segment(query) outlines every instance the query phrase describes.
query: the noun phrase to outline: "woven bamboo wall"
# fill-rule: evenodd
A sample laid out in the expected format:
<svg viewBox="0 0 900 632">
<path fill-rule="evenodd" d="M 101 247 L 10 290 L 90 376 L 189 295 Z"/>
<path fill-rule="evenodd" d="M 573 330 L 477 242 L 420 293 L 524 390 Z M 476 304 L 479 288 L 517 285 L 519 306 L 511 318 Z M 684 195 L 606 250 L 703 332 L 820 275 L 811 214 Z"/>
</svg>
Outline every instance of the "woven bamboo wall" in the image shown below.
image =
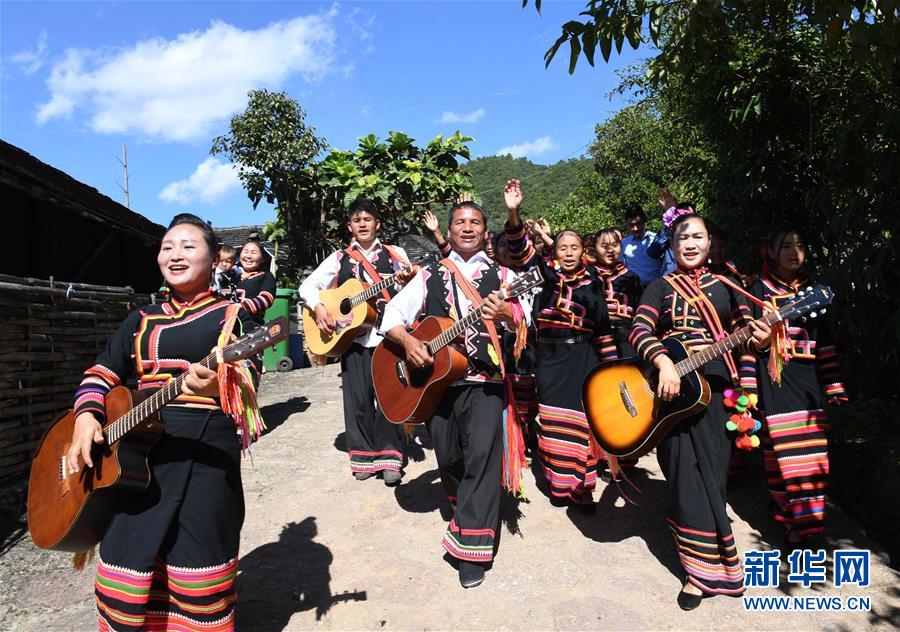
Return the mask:
<svg viewBox="0 0 900 632">
<path fill-rule="evenodd" d="M 45 428 L 59 413 L 71 407 L 74 392 L 85 369 L 91 365 L 111 334 L 132 308 L 152 302 L 152 296 L 135 294 L 131 287 L 113 287 L 14 277 L 0 274 L 0 418 L 0 481 L 26 472 Z"/>
</svg>

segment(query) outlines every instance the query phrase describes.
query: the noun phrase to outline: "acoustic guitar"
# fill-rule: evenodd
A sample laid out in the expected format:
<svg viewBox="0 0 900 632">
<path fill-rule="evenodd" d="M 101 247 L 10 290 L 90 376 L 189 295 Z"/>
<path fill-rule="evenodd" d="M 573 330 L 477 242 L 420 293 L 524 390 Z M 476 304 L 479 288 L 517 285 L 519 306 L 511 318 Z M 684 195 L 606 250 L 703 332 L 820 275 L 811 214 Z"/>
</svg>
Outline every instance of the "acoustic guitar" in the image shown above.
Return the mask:
<svg viewBox="0 0 900 632">
<path fill-rule="evenodd" d="M 111 389 L 106 396 L 107 422 L 103 429 L 105 443 L 93 445 L 92 457 L 94 468 L 81 467 L 75 474 L 70 472 L 67 454 L 71 443 L 76 418 L 72 410 L 60 415 L 44 434 L 31 468 L 27 504 L 28 527 L 33 541 L 39 548 L 76 552 L 88 550 L 100 541 L 122 502 L 127 496 L 144 491 L 149 484 L 151 475 L 147 460 L 148 454 L 165 427 L 158 415 L 160 409 L 179 395 L 186 375 L 185 373 L 150 395 L 121 386 Z M 232 362 L 253 356 L 261 350 L 287 338 L 289 331 L 286 318 L 279 317 L 225 347 L 221 352 L 225 361 Z M 218 362 L 214 352 L 199 362 L 207 368 L 216 369 Z"/>
<path fill-rule="evenodd" d="M 331 315 L 334 322 L 334 331 L 330 335 L 320 330 L 315 319 L 314 306 L 304 306 L 302 320 L 304 336 L 310 353 L 316 356 L 339 357 L 345 353 L 364 328 L 373 326 L 377 318 L 377 312 L 372 300 L 394 283 L 395 274 L 384 277 L 379 283 L 370 284 L 355 278 L 349 279 L 336 288 L 319 290 L 319 300 Z M 425 262 L 427 259 L 405 268 L 404 271 Z"/>
<path fill-rule="evenodd" d="M 670 402 L 665 402 L 656 396 L 658 371 L 635 358 L 604 363 L 593 370 L 584 382 L 582 395 L 585 413 L 597 443 L 609 454 L 618 458 L 637 458 L 649 452 L 666 436 L 677 422 L 700 411 L 709 403 L 711 395 L 709 384 L 697 370 L 705 364 L 750 339 L 752 335 L 749 324 L 701 351 L 690 354 L 681 342 L 670 337 L 661 341 L 674 363 L 681 380 L 680 394 Z M 775 311 L 767 312 L 759 321 L 771 325 L 780 320 L 795 318 L 809 312 L 814 316 L 832 301 L 832 291 L 824 285 L 798 293 L 799 299 Z"/>
<path fill-rule="evenodd" d="M 467 374 L 468 357 L 450 344 L 470 327 L 482 319 L 483 305 L 472 310 L 460 320 L 444 317 L 430 316 L 423 319 L 410 335 L 423 342 L 434 361 L 432 366 L 425 368 L 414 368 L 407 365 L 404 347 L 385 338 L 376 348 L 372 357 L 373 384 L 379 404 L 386 418 L 393 423 L 422 423 L 431 418 L 449 385 L 463 378 Z M 532 268 L 495 293 L 502 300 L 508 300 L 529 291 L 542 283 L 543 279 L 538 268 Z"/>
</svg>

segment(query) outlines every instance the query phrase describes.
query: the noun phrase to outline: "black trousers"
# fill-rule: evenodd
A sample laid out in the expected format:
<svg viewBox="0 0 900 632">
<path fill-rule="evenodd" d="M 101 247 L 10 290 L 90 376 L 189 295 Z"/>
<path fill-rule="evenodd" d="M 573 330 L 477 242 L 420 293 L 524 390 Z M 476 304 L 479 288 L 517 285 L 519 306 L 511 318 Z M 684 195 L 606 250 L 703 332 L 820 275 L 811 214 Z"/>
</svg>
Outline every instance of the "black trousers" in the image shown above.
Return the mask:
<svg viewBox="0 0 900 632">
<path fill-rule="evenodd" d="M 374 473 L 385 470 L 400 470 L 403 464 L 403 427 L 388 422 L 377 406 L 371 371 L 371 359 L 374 349 L 354 343 L 341 359 L 342 383 L 346 441 L 352 472 L 365 472 Z"/>
<path fill-rule="evenodd" d="M 444 489 L 456 508 L 443 540 L 443 546 L 453 557 L 476 562 L 488 562 L 493 559 L 495 531 L 499 523 L 502 461 L 501 429 L 503 409 L 503 388 L 501 384 L 485 383 L 450 387 L 432 419 L 426 424 L 432 440 Z"/>
</svg>

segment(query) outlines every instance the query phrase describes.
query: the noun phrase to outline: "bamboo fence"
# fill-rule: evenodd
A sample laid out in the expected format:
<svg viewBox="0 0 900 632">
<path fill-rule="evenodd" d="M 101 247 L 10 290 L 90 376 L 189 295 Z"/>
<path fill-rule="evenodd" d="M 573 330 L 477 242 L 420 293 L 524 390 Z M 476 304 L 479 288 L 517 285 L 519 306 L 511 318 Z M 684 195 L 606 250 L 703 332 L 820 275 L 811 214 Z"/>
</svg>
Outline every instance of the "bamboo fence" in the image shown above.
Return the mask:
<svg viewBox="0 0 900 632">
<path fill-rule="evenodd" d="M 130 310 L 155 301 L 153 296 L 137 294 L 129 287 L 117 287 L 24 278 L 0 274 L 0 379 L 0 482 L 26 472 L 44 431 L 59 413 L 71 407 L 73 396 L 84 370 L 92 364 L 109 337 Z"/>
</svg>

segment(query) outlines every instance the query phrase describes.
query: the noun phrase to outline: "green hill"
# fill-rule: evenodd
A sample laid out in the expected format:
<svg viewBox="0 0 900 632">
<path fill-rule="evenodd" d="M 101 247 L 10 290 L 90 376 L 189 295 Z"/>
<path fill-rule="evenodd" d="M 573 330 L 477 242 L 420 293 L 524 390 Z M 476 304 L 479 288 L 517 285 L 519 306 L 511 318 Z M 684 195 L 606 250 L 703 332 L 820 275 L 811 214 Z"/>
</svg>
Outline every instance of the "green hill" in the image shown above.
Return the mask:
<svg viewBox="0 0 900 632">
<path fill-rule="evenodd" d="M 499 229 L 505 220 L 506 210 L 503 198 L 503 188 L 508 179 L 515 177 L 521 181 L 524 197 L 523 209 L 528 216 L 539 217 L 554 205 L 563 201 L 568 194 L 574 192 L 579 183 L 579 174 L 592 169 L 592 161 L 587 158 L 578 158 L 558 162 L 552 165 L 535 164 L 526 158 L 516 158 L 506 155 L 482 157 L 468 162 L 465 167 L 471 175 L 476 194 L 476 199 L 485 209 L 489 216 L 489 228 L 495 231 Z"/>
</svg>

